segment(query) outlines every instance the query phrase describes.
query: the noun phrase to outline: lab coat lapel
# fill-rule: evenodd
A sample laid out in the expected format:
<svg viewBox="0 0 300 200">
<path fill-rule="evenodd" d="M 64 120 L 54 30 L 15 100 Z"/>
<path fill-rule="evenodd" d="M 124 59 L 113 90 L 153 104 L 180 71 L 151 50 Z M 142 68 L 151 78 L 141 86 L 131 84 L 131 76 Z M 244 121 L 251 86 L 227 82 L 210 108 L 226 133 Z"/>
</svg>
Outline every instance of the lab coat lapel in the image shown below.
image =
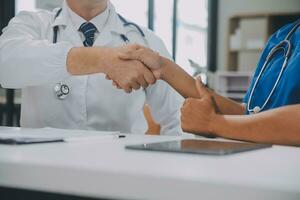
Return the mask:
<svg viewBox="0 0 300 200">
<path fill-rule="evenodd" d="M 62 41 L 70 41 L 73 45 L 77 47 L 79 46 L 83 46 L 83 44 L 79 34 L 78 35 L 78 31 L 74 28 L 73 24 L 69 20 L 68 24 L 65 29 L 62 33 Z"/>
<path fill-rule="evenodd" d="M 94 43 L 94 46 L 110 46 L 111 41 L 112 43 L 113 37 L 111 33 L 107 28 L 108 27 L 105 27 L 102 32 L 101 32 L 97 38 Z"/>
<path fill-rule="evenodd" d="M 59 26 L 58 41 L 69 41 L 75 46 L 83 46 L 82 42 L 77 30 L 74 27 L 70 19 L 69 15 L 67 11 L 67 6 L 65 1 L 63 4 L 62 10 L 59 16 L 54 19 L 54 21 L 51 26 L 52 26 L 52 29 L 55 26 Z M 59 9 L 54 10 L 54 14 L 56 14 L 57 13 Z"/>
</svg>

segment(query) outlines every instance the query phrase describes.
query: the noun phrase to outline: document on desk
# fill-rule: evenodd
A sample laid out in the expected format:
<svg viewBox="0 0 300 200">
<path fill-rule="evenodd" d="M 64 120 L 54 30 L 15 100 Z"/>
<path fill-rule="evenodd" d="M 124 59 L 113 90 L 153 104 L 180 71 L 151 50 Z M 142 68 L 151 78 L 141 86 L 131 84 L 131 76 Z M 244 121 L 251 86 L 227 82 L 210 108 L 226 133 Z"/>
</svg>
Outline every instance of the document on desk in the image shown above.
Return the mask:
<svg viewBox="0 0 300 200">
<path fill-rule="evenodd" d="M 123 136 L 117 131 L 89 131 L 89 133 L 84 133 L 80 130 L 68 130 L 52 128 L 42 128 L 38 129 L 26 128 L 12 128 L 0 127 L 0 139 L 2 139 L 4 143 L 11 141 L 11 144 L 29 144 L 30 141 L 37 141 L 34 143 L 42 143 L 43 139 L 46 143 L 47 141 L 60 142 L 62 141 L 67 142 L 72 142 L 91 141 L 122 138 Z M 28 142 L 29 143 L 25 143 L 25 141 Z"/>
</svg>

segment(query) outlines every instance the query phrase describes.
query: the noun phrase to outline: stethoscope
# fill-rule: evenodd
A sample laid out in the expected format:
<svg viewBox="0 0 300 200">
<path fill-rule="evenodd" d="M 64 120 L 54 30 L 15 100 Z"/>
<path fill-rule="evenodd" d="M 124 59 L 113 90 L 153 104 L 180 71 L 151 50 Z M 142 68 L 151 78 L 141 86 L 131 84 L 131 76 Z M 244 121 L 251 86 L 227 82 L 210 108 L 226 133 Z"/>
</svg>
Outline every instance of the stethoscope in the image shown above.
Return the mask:
<svg viewBox="0 0 300 200">
<path fill-rule="evenodd" d="M 279 82 L 286 67 L 291 54 L 291 51 L 292 47 L 290 39 L 291 37 L 296 31 L 300 26 L 300 21 L 298 21 L 287 35 L 284 40 L 283 40 L 274 47 L 272 48 L 267 57 L 255 81 L 250 93 L 249 98 L 247 105 L 247 111 L 251 114 L 255 114 L 261 112 L 265 107 L 270 100 Z M 272 89 L 262 106 L 258 106 L 258 105 L 254 106 L 254 108 L 250 108 L 254 92 L 261 77 L 267 66 L 271 61 L 275 54 L 281 50 L 283 51 L 284 59 L 281 69 L 274 84 Z"/>
<path fill-rule="evenodd" d="M 57 83 L 54 87 L 54 92 L 56 96 L 59 100 L 64 100 L 69 94 L 71 90 L 70 89 L 68 85 L 61 82 L 59 83 Z M 145 39 L 145 35 L 141 28 L 136 24 L 132 22 L 129 22 L 123 17 L 119 14 L 118 15 L 119 18 L 122 22 L 124 27 L 130 26 L 134 26 L 141 36 Z M 53 27 L 53 42 L 54 44 L 57 43 L 58 34 L 59 28 L 59 26 L 58 25 Z M 120 34 L 120 36 L 124 43 L 129 43 L 130 41 L 126 35 L 122 34 Z M 58 10 L 54 18 L 55 19 L 59 16 L 62 10 L 62 8 Z"/>
</svg>

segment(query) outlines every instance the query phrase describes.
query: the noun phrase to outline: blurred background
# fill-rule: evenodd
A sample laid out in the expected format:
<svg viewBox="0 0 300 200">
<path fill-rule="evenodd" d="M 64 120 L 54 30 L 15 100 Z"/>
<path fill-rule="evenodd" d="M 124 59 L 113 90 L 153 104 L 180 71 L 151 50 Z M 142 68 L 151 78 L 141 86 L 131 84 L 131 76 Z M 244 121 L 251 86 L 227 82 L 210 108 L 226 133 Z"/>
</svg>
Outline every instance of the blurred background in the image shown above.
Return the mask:
<svg viewBox="0 0 300 200">
<path fill-rule="evenodd" d="M 294 21 L 300 18 L 300 0 L 253 0 L 249 1 L 233 0 L 124 0 L 111 0 L 116 7 L 117 11 L 128 19 L 142 26 L 149 28 L 162 38 L 174 60 L 191 75 L 201 74 L 204 81 L 210 87 L 223 95 L 242 102 L 245 93 L 263 47 L 270 35 L 283 25 Z M 2 0 L 0 8 L 0 29 L 4 28 L 12 17 L 21 10 L 27 10 L 34 11 L 40 9 L 44 9 L 51 10 L 57 7 L 61 7 L 62 0 Z M 13 126 L 19 126 L 21 94 L 21 90 L 7 90 L 0 87 L 0 125 Z"/>
</svg>

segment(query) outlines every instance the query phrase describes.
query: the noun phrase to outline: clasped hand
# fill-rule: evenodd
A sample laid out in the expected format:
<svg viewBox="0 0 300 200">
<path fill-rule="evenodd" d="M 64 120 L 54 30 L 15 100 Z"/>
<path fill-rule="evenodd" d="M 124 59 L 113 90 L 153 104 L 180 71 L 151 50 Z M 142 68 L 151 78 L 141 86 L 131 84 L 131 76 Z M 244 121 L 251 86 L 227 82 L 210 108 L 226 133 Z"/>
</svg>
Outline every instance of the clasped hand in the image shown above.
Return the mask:
<svg viewBox="0 0 300 200">
<path fill-rule="evenodd" d="M 113 81 L 113 85 L 119 89 L 123 89 L 125 92 L 129 93 L 133 90 L 137 90 L 141 88 L 141 87 L 146 88 L 150 85 L 154 84 L 157 80 L 161 78 L 162 74 L 162 60 L 161 56 L 157 53 L 148 48 L 135 44 L 131 45 L 127 45 L 114 49 L 114 54 L 116 54 L 115 63 L 119 62 L 120 64 L 110 68 L 110 69 L 106 74 L 106 79 Z"/>
<path fill-rule="evenodd" d="M 116 79 L 113 73 L 107 75 L 107 79 L 112 80 L 114 85 L 119 89 L 123 89 L 127 92 L 131 92 L 133 88 L 136 90 L 142 87 L 146 87 L 149 85 L 154 84 L 156 80 L 161 79 L 175 78 L 173 77 L 165 77 L 164 72 L 171 69 L 165 69 L 166 65 L 163 57 L 162 57 L 157 53 L 148 48 L 137 45 L 127 45 L 117 49 L 118 55 L 118 59 L 122 60 L 122 62 L 131 62 L 132 66 L 128 68 L 121 68 L 121 71 L 116 71 L 117 74 L 124 74 L 124 76 L 118 77 L 121 79 Z M 191 98 L 187 98 L 181 109 L 181 116 L 182 128 L 184 131 L 197 134 L 198 133 L 213 134 L 213 121 L 219 109 L 212 94 L 203 84 L 200 77 L 195 80 L 195 84 L 199 98 L 197 99 Z M 153 78 L 148 80 L 146 77 L 149 73 Z M 116 70 L 120 70 L 118 67 Z"/>
</svg>

